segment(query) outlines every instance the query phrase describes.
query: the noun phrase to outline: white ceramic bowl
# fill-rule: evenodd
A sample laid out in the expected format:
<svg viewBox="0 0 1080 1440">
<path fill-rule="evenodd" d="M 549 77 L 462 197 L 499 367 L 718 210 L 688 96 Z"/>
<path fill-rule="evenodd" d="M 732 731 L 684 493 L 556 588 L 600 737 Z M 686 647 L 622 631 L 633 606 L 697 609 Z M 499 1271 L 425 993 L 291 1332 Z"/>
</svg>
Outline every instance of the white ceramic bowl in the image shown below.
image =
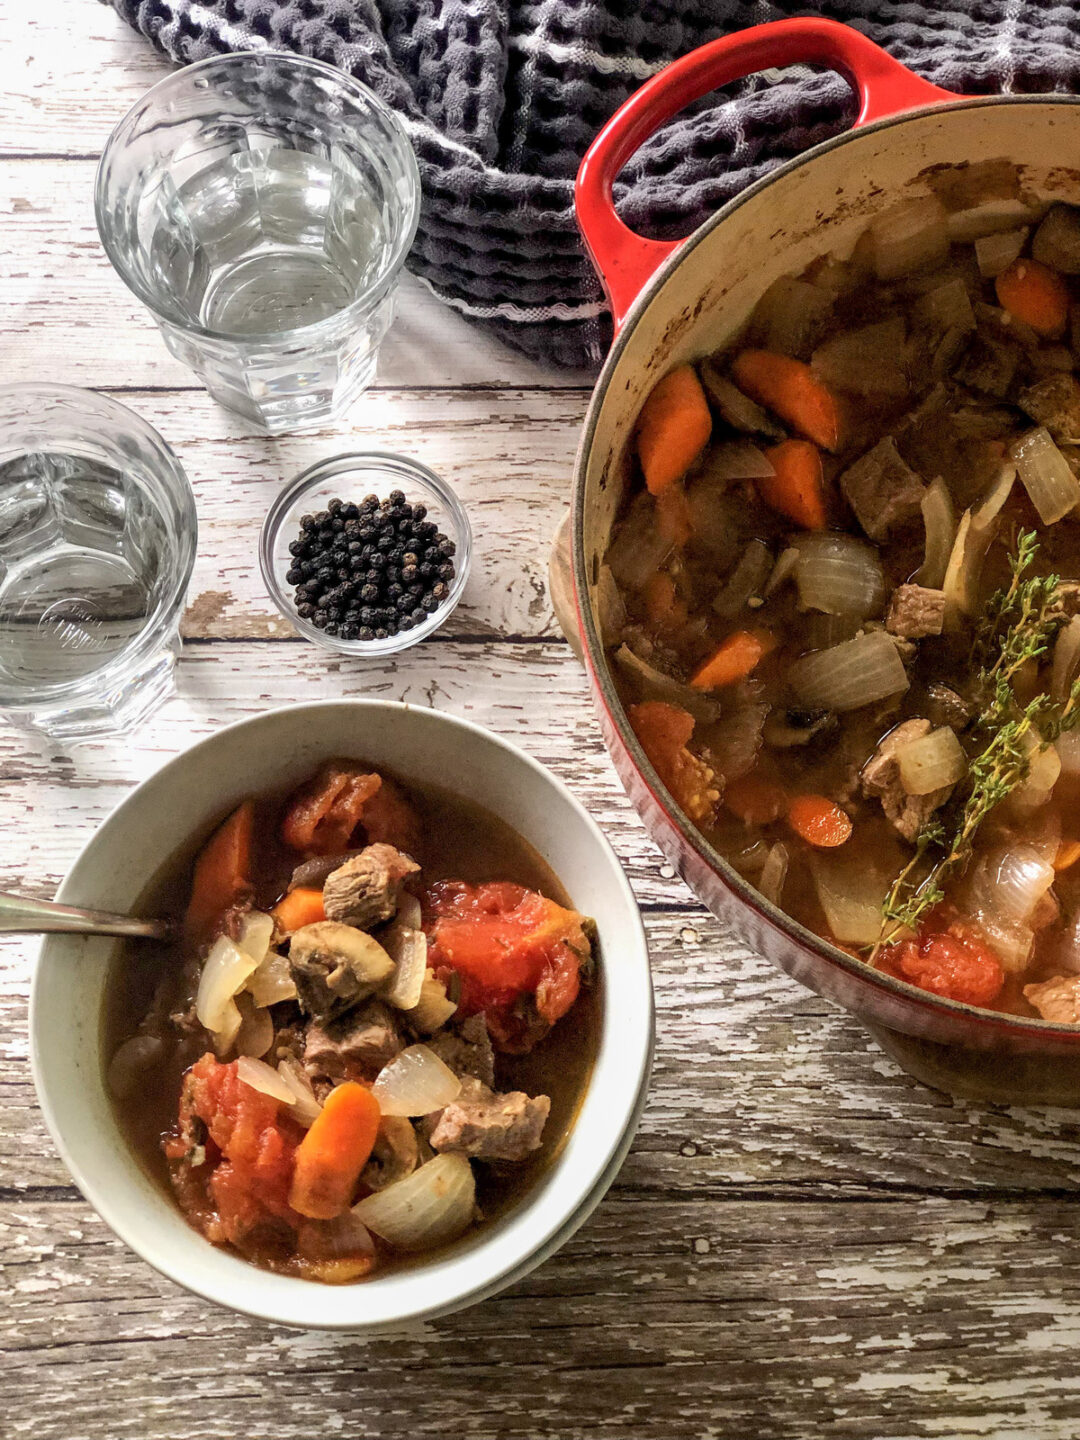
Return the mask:
<svg viewBox="0 0 1080 1440">
<path fill-rule="evenodd" d="M 60 1153 L 83 1194 L 117 1235 L 160 1272 L 203 1297 L 251 1315 L 292 1326 L 377 1333 L 474 1304 L 522 1277 L 570 1236 L 598 1204 L 630 1145 L 645 1099 L 653 1042 L 652 990 L 645 939 L 636 903 L 614 853 L 591 818 L 558 780 L 516 748 L 473 725 L 430 710 L 377 701 L 341 701 L 290 707 L 240 722 L 191 747 L 134 790 L 92 837 L 57 893 L 61 901 L 119 911 L 133 909 L 158 868 L 184 838 L 205 829 L 247 794 L 296 785 L 328 758 L 352 755 L 424 783 L 447 784 L 482 803 L 527 839 L 559 875 L 577 907 L 596 918 L 601 946 L 602 1030 L 597 1059 L 577 1120 L 560 1155 L 514 1211 L 430 1263 L 338 1288 L 265 1272 L 210 1244 L 186 1223 L 170 1197 L 144 1173 L 118 1128 L 103 1081 L 101 1018 L 106 969 L 116 941 L 53 936 L 44 940 L 33 984 L 30 1021 L 32 1066 L 42 1109 Z"/>
</svg>

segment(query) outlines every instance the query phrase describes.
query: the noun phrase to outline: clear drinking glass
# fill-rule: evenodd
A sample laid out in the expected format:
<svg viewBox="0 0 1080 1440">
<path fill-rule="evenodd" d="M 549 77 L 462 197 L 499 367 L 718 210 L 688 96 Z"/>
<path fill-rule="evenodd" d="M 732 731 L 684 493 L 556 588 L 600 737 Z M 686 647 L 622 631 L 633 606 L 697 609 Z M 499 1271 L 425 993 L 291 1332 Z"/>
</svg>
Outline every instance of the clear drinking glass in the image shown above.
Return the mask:
<svg viewBox="0 0 1080 1440">
<path fill-rule="evenodd" d="M 413 240 L 419 213 L 419 176 L 413 152 L 395 115 L 366 87 L 329 65 L 291 55 L 264 51 L 212 58 L 173 73 L 150 90 L 112 131 L 98 170 L 95 203 L 99 234 L 110 260 L 128 286 L 153 311 L 170 352 L 197 372 L 214 399 L 273 433 L 317 425 L 342 414 L 374 377 L 378 347 L 391 322 L 397 278 Z"/>
<path fill-rule="evenodd" d="M 179 462 L 158 434 L 134 412 L 109 398 L 73 387 L 17 384 L 0 387 L 0 709 L 10 721 L 62 740 L 78 740 L 136 725 L 169 694 L 179 645 L 179 618 L 195 557 L 197 526 L 193 493 Z"/>
</svg>

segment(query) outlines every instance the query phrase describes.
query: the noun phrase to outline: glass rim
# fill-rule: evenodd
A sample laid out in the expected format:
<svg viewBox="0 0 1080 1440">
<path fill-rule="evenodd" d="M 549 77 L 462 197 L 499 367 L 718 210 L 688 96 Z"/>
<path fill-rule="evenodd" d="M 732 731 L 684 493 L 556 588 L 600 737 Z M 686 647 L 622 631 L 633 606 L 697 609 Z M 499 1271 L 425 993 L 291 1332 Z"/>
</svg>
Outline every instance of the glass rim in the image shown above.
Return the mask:
<svg viewBox="0 0 1080 1440">
<path fill-rule="evenodd" d="M 134 430 L 154 449 L 169 479 L 162 481 L 179 513 L 178 535 L 170 538 L 170 581 L 152 613 L 133 640 L 97 668 L 75 679 L 40 685 L 31 699 L 10 697 L 4 681 L 0 678 L 0 710 L 27 715 L 78 691 L 91 679 L 99 690 L 128 668 L 132 660 L 140 660 L 150 653 L 173 628 L 184 605 L 197 554 L 198 521 L 193 488 L 177 455 L 156 429 L 135 410 L 110 396 L 85 387 L 32 381 L 0 384 L 0 407 L 7 397 L 21 394 L 62 400 L 74 398 L 100 407 L 104 418 L 111 418 Z M 0 427 L 5 421 L 0 409 Z"/>
<path fill-rule="evenodd" d="M 402 119 L 371 88 L 334 65 L 290 52 L 269 48 L 265 50 L 247 50 L 212 56 L 171 71 L 146 90 L 115 124 L 107 137 L 97 166 L 94 184 L 94 216 L 99 239 L 112 268 L 132 294 L 160 321 L 186 335 L 223 342 L 244 349 L 250 345 L 279 344 L 328 330 L 377 304 L 398 276 L 412 247 L 419 223 L 421 186 L 418 163 Z M 105 223 L 108 166 L 126 142 L 123 135 L 137 115 L 172 89 L 178 89 L 193 73 L 213 69 L 229 70 L 252 60 L 268 60 L 317 73 L 354 98 L 361 98 L 380 114 L 400 142 L 410 184 L 406 219 L 399 238 L 379 276 L 359 295 L 331 316 L 287 329 L 241 335 L 177 318 L 163 309 L 150 291 L 122 262 Z"/>
<path fill-rule="evenodd" d="M 313 463 L 289 482 L 273 501 L 264 520 L 259 541 L 259 564 L 266 589 L 276 608 L 303 638 L 330 652 L 359 659 L 376 659 L 397 654 L 430 637 L 448 621 L 460 601 L 471 569 L 473 531 L 467 512 L 451 485 L 427 466 L 411 457 L 388 451 L 343 452 Z M 456 546 L 454 578 L 445 602 L 418 626 L 382 640 L 346 640 L 329 636 L 296 613 L 296 609 L 276 571 L 273 548 L 287 516 L 299 500 L 317 485 L 351 471 L 359 474 L 378 470 L 406 481 L 412 480 L 435 494 L 446 509 L 457 533 L 452 537 Z"/>
</svg>

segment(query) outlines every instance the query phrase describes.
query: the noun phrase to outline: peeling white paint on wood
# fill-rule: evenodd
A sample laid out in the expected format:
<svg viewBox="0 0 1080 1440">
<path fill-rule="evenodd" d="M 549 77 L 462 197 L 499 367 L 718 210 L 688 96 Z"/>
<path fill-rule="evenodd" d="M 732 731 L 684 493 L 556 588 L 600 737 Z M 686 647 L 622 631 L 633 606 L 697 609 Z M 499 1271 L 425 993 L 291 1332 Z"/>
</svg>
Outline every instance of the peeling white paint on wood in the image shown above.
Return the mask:
<svg viewBox="0 0 1080 1440">
<path fill-rule="evenodd" d="M 0 729 L 0 884 L 49 894 L 91 831 L 134 784 L 190 741 L 281 702 L 349 695 L 388 696 L 469 716 L 522 745 L 565 779 L 606 829 L 644 906 L 657 985 L 658 1049 L 650 1101 L 631 1155 L 598 1213 L 561 1252 L 514 1290 L 474 1310 L 376 1342 L 286 1332 L 206 1307 L 137 1261 L 78 1197 L 46 1133 L 29 1080 L 25 1018 L 34 942 L 8 938 L 0 946 L 0 1360 L 4 1381 L 0 1435 L 36 1440 L 204 1440 L 259 1426 L 284 1440 L 328 1436 L 527 1440 L 807 1440 L 1075 1440 L 1080 1428 L 1076 1349 L 1080 1331 L 1080 1122 L 1074 1113 L 963 1104 L 914 1085 L 851 1019 L 781 976 L 702 910 L 642 831 L 604 754 L 580 670 L 557 633 L 543 587 L 547 540 L 564 508 L 586 394 L 585 377 L 552 374 L 517 358 L 408 284 L 376 384 L 339 431 L 268 442 L 214 406 L 166 352 L 152 324 L 109 269 L 94 234 L 90 191 L 96 154 L 114 121 L 164 69 L 148 47 L 94 0 L 0 1 L 0 236 L 0 339 L 8 378 L 48 378 L 115 389 L 175 444 L 195 486 L 202 532 L 175 698 L 133 739 L 85 747 L 74 756 Z M 317 458 L 345 449 L 378 447 L 413 453 L 457 484 L 477 527 L 475 572 L 463 604 L 437 640 L 378 666 L 333 660 L 290 636 L 264 595 L 254 555 L 259 523 L 280 482 Z"/>
</svg>

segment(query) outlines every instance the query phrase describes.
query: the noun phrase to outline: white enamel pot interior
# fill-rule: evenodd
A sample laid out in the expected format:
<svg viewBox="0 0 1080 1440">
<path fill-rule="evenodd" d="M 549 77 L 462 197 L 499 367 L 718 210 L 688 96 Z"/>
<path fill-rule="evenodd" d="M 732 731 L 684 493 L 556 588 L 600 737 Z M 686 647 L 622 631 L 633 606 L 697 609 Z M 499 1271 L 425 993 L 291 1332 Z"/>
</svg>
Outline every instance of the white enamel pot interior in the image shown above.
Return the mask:
<svg viewBox="0 0 1080 1440">
<path fill-rule="evenodd" d="M 601 1031 L 597 1059 L 576 1121 L 557 1157 L 511 1213 L 430 1261 L 352 1285 L 327 1286 L 265 1272 L 210 1244 L 185 1222 L 169 1194 L 147 1175 L 119 1130 L 103 1081 L 102 1008 L 107 972 L 117 941 L 51 935 L 42 945 L 31 998 L 31 1059 L 40 1102 L 57 1146 L 80 1190 L 119 1237 L 159 1271 L 203 1297 L 250 1315 L 296 1327 L 381 1333 L 474 1304 L 522 1277 L 573 1233 L 599 1202 L 626 1154 L 644 1104 L 653 1045 L 653 1004 L 647 950 L 637 905 L 617 859 L 593 821 L 558 779 L 514 747 L 472 724 L 421 708 L 377 701 L 343 701 L 291 707 L 240 722 L 193 746 L 135 789 L 94 834 L 57 893 L 59 900 L 121 912 L 133 910 L 163 863 L 187 838 L 205 834 L 246 795 L 297 785 L 328 758 L 353 757 L 424 783 L 447 785 L 483 804 L 530 842 L 563 881 L 575 905 L 596 919 L 600 940 Z"/>
<path fill-rule="evenodd" d="M 703 901 L 757 949 L 805 985 L 844 1006 L 873 1026 L 948 1045 L 1078 1055 L 1080 1032 L 1074 1027 L 993 1014 L 932 996 L 875 971 L 817 937 L 761 898 L 684 817 L 644 755 L 626 719 L 609 673 L 595 618 L 595 581 L 632 474 L 630 443 L 639 408 L 657 380 L 675 365 L 719 350 L 737 334 L 765 289 L 780 276 L 799 273 L 817 255 L 847 254 L 871 218 L 899 201 L 928 193 L 928 176 L 938 168 L 1005 157 L 1019 165 L 1024 187 L 1037 195 L 1080 203 L 1080 102 L 1070 97 L 967 98 L 885 119 L 826 142 L 743 192 L 701 227 L 661 266 L 627 313 L 592 397 L 577 457 L 572 515 L 574 582 L 586 658 L 607 743 L 624 784 L 657 843 Z"/>
</svg>

